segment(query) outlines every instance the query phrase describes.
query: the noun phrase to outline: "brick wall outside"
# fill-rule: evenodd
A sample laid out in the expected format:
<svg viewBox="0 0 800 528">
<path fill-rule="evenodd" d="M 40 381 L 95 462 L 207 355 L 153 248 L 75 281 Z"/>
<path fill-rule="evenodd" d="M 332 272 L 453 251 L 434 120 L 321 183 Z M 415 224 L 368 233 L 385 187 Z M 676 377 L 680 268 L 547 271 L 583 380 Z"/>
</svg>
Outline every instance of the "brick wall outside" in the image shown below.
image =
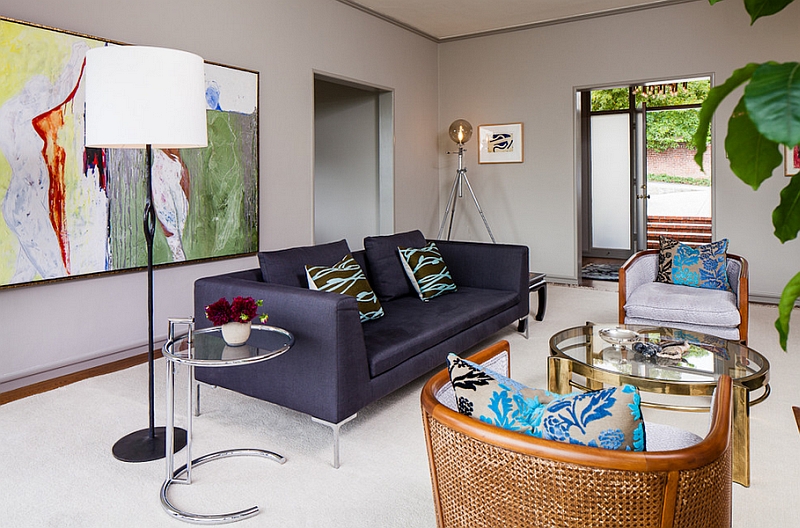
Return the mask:
<svg viewBox="0 0 800 528">
<path fill-rule="evenodd" d="M 704 153 L 704 166 L 707 172 L 704 174 L 694 160 L 695 150 L 682 147 L 667 150 L 662 152 L 656 152 L 648 150 L 647 157 L 647 172 L 650 174 L 665 174 L 673 176 L 696 178 L 708 178 L 710 173 L 711 148 Z"/>
</svg>

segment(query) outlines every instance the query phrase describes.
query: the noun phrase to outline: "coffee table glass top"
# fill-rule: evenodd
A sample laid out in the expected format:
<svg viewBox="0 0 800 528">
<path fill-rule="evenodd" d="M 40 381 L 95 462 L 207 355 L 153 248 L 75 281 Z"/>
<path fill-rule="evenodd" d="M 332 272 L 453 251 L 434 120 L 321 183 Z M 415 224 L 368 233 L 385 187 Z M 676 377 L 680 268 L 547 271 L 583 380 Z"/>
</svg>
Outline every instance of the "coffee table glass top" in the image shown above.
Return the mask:
<svg viewBox="0 0 800 528">
<path fill-rule="evenodd" d="M 190 338 L 185 336 L 165 345 L 163 351 L 171 360 L 177 363 L 185 363 L 197 366 L 217 366 L 238 365 L 263 361 L 279 356 L 288 350 L 294 343 L 294 336 L 287 331 L 273 326 L 253 324 L 250 336 L 246 344 L 239 346 L 230 346 L 225 343 L 221 335 L 220 327 L 214 327 L 193 331 Z"/>
<path fill-rule="evenodd" d="M 564 330 L 554 335 L 550 341 L 551 355 L 566 357 L 595 369 L 622 376 L 679 383 L 715 383 L 721 374 L 727 374 L 735 381 L 756 388 L 764 385 L 769 369 L 769 362 L 757 352 L 739 343 L 696 332 L 663 327 L 596 323 Z M 648 358 L 633 349 L 631 343 L 616 345 L 601 338 L 600 331 L 610 329 L 624 329 L 636 331 L 640 341 L 656 343 L 662 346 L 687 341 L 689 348 L 680 359 L 660 358 Z M 622 337 L 625 332 L 616 332 Z"/>
</svg>

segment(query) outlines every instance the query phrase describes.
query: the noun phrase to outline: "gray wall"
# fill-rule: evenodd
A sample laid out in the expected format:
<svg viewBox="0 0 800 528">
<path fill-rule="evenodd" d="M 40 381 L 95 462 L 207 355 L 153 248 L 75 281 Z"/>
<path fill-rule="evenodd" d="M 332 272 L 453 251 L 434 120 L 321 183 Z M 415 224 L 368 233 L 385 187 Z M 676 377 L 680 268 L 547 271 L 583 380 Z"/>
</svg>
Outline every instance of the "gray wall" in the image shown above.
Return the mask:
<svg viewBox="0 0 800 528">
<path fill-rule="evenodd" d="M 34 2 L 0 0 L 0 12 L 3 16 L 133 44 L 179 48 L 199 54 L 207 60 L 260 71 L 261 249 L 275 249 L 314 242 L 313 180 L 314 110 L 314 72 L 395 90 L 395 132 L 397 155 L 395 229 L 432 231 L 437 213 L 437 45 L 332 0 L 231 0 L 224 2 L 205 0 L 142 0 L 135 2 L 116 0 L 38 0 Z M 4 290 L 0 291 L 0 392 L 130 354 L 143 352 L 147 338 L 145 273 L 130 273 L 121 275 Z M 155 275 L 156 338 L 166 337 L 167 318 L 191 315 L 193 281 L 198 277 L 257 266 L 256 257 L 158 270 Z"/>
<path fill-rule="evenodd" d="M 795 22 L 800 19 L 800 4 L 790 5 L 782 15 L 759 20 L 752 28 L 741 2 L 725 2 L 712 6 L 702 1 L 440 45 L 439 137 L 441 153 L 453 146 L 444 131 L 455 118 L 465 118 L 475 125 L 524 121 L 525 160 L 524 164 L 478 165 L 475 139 L 468 143 L 467 163 L 469 177 L 498 241 L 530 245 L 532 269 L 576 281 L 579 240 L 575 139 L 574 93 L 577 88 L 709 74 L 721 84 L 733 70 L 753 61 L 797 61 L 800 38 Z M 729 170 L 723 148 L 727 119 L 740 94 L 723 104 L 715 123 L 713 212 L 716 238 L 730 238 L 730 251 L 745 256 L 751 264 L 751 294 L 758 298 L 779 296 L 784 284 L 800 269 L 800 241 L 781 245 L 772 234 L 771 213 L 779 201 L 778 192 L 788 181 L 779 171 L 756 192 L 736 178 Z M 460 214 L 456 214 L 456 238 L 489 239 L 473 205 L 465 202 Z M 440 208 L 444 207 L 455 172 L 456 159 L 440 154 Z"/>
<path fill-rule="evenodd" d="M 378 93 L 318 80 L 315 91 L 315 164 L 314 183 L 315 239 L 316 243 L 331 242 L 345 238 L 352 250 L 363 249 L 363 237 L 379 233 L 379 174 Z"/>
</svg>

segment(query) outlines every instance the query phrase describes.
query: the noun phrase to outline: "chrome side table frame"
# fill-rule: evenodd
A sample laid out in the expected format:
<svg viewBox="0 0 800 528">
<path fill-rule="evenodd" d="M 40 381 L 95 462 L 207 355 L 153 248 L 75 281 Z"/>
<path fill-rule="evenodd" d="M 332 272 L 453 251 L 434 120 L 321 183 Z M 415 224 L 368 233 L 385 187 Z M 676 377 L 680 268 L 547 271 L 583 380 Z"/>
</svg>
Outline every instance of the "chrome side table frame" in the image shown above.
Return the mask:
<svg viewBox="0 0 800 528">
<path fill-rule="evenodd" d="M 179 520 L 197 524 L 222 524 L 236 522 L 257 515 L 260 511 L 257 505 L 243 510 L 221 514 L 198 514 L 179 509 L 170 502 L 168 495 L 170 486 L 174 484 L 190 485 L 192 481 L 192 468 L 215 460 L 237 456 L 252 456 L 266 458 L 284 465 L 286 459 L 282 455 L 262 449 L 234 449 L 218 451 L 192 460 L 192 450 L 193 410 L 195 379 L 195 366 L 204 364 L 204 360 L 198 360 L 192 356 L 193 346 L 194 318 L 169 319 L 169 337 L 164 349 L 164 356 L 167 361 L 167 414 L 166 437 L 167 446 L 166 459 L 166 477 L 162 485 L 160 495 L 162 506 L 169 515 Z M 174 433 L 175 429 L 175 372 L 180 363 L 186 364 L 189 374 L 187 393 L 187 423 L 186 464 L 175 471 Z M 171 348 L 176 342 L 175 328 L 180 325 L 188 326 L 188 333 L 186 337 L 189 353 L 188 357 L 178 357 Z M 289 337 L 289 343 L 281 349 L 270 354 L 240 362 L 231 361 L 220 363 L 214 366 L 222 366 L 226 364 L 239 364 L 270 359 L 288 350 L 293 343 L 293 337 L 287 332 L 280 330 Z"/>
</svg>

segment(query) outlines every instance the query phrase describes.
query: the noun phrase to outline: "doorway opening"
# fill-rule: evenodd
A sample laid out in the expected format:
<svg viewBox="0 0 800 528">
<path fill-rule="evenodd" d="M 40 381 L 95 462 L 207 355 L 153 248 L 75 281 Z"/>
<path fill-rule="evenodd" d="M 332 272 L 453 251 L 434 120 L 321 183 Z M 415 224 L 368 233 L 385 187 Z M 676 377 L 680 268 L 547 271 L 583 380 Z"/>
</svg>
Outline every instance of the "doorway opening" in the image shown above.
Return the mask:
<svg viewBox="0 0 800 528">
<path fill-rule="evenodd" d="M 364 237 L 392 233 L 394 225 L 394 136 L 393 91 L 360 84 L 315 73 L 314 84 L 315 159 L 314 164 L 314 239 L 316 244 L 346 239 L 352 250 L 362 249 Z"/>
<path fill-rule="evenodd" d="M 595 280 L 616 280 L 615 269 L 637 250 L 658 247 L 659 236 L 667 236 L 689 244 L 708 244 L 712 238 L 711 183 L 711 157 L 709 144 L 702 172 L 695 162 L 691 138 L 697 126 L 700 107 L 710 88 L 710 77 L 666 80 L 616 87 L 579 90 L 576 96 L 580 121 L 581 215 L 581 276 L 601 275 Z"/>
</svg>

